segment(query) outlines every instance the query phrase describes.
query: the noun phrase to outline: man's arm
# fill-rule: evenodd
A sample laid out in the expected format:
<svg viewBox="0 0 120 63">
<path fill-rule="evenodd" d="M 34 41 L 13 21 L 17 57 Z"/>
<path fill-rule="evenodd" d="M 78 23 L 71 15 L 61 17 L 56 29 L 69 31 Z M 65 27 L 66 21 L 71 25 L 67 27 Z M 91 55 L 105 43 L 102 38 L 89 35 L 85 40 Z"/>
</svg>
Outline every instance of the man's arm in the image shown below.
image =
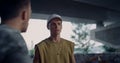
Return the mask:
<svg viewBox="0 0 120 63">
<path fill-rule="evenodd" d="M 8 62 L 11 63 L 32 63 L 32 60 L 28 54 L 28 50 L 25 42 L 22 36 L 18 33 L 13 33 L 9 34 L 9 37 L 7 38 L 7 42 L 9 42 L 8 47 L 9 45 L 9 49 L 8 52 L 10 53 L 7 54 Z"/>
<path fill-rule="evenodd" d="M 74 53 L 72 56 L 72 60 L 73 62 L 71 63 L 76 63 Z"/>
<path fill-rule="evenodd" d="M 75 57 L 74 54 L 74 48 L 75 44 L 73 42 L 71 45 L 71 50 L 72 48 L 71 52 L 72 50 L 72 63 L 76 63 Z"/>
<path fill-rule="evenodd" d="M 29 57 L 27 48 L 24 42 L 24 40 L 21 36 L 20 34 L 14 34 L 6 32 L 7 33 L 3 32 L 5 33 L 1 33 L 0 38 L 0 44 L 1 42 L 0 46 L 1 50 L 0 49 L 0 54 L 2 54 L 0 58 L 1 59 L 3 60 L 0 60 L 1 61 L 3 62 L 1 63 L 32 63 L 32 59 Z"/>
<path fill-rule="evenodd" d="M 6 57 L 10 59 L 7 59 L 7 63 L 32 63 L 32 58 L 31 60 L 30 56 L 27 55 L 20 52 L 14 52 L 14 53 L 8 56 L 9 57 Z"/>
<path fill-rule="evenodd" d="M 39 50 L 37 46 L 35 46 L 35 55 L 33 61 L 33 63 L 40 63 L 40 55 Z"/>
</svg>

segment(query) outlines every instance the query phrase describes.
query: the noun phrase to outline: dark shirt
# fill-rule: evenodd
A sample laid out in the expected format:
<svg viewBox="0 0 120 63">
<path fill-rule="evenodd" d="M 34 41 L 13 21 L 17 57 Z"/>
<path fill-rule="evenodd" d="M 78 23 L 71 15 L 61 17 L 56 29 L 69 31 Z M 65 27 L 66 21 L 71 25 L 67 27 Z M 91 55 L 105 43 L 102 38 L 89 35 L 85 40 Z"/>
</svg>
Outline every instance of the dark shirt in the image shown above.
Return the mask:
<svg viewBox="0 0 120 63">
<path fill-rule="evenodd" d="M 0 25 L 0 63 L 32 63 L 31 59 L 28 54 L 28 50 L 26 46 L 26 44 L 23 38 L 20 33 L 21 32 L 17 30 L 10 27 L 6 25 Z"/>
</svg>

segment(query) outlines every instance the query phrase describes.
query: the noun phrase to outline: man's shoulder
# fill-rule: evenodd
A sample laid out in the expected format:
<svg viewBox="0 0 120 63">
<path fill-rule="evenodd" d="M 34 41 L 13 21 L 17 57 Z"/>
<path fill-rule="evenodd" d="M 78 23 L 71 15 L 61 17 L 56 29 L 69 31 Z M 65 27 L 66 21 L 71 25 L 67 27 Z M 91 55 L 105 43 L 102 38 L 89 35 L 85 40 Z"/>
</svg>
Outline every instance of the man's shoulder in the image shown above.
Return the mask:
<svg viewBox="0 0 120 63">
<path fill-rule="evenodd" d="M 48 40 L 48 38 L 45 39 L 36 44 L 38 46 L 44 46 Z"/>
<path fill-rule="evenodd" d="M 16 32 L 18 31 L 12 29 L 6 25 L 0 25 L 0 34 L 4 35 L 2 34 L 6 35 L 10 35 L 15 33 Z"/>
<path fill-rule="evenodd" d="M 10 28 L 9 27 L 4 25 L 0 25 L 0 38 L 1 42 L 3 42 L 7 44 L 10 43 L 8 44 L 13 44 L 11 45 L 16 47 L 19 46 L 23 47 L 21 46 L 25 45 L 24 41 L 25 42 L 23 38 L 19 32 Z"/>
<path fill-rule="evenodd" d="M 68 40 L 63 38 L 61 38 L 64 43 L 69 44 L 73 44 L 74 46 L 74 42 Z"/>
<path fill-rule="evenodd" d="M 2 26 L 0 26 L 0 34 L 5 34 L 3 33 L 8 34 L 9 32 L 10 31 Z"/>
<path fill-rule="evenodd" d="M 10 38 L 12 36 L 13 36 L 9 29 L 8 29 L 4 26 L 0 25 L 0 39 L 2 39 L 2 40 Z"/>
</svg>

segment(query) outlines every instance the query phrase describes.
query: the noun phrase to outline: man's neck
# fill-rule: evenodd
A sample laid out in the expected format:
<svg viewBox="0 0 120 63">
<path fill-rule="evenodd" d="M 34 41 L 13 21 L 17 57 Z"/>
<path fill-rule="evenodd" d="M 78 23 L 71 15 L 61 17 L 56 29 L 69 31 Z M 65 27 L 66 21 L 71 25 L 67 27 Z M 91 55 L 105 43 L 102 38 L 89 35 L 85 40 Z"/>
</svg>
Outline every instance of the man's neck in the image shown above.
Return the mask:
<svg viewBox="0 0 120 63">
<path fill-rule="evenodd" d="M 5 22 L 7 23 L 3 23 L 14 29 L 16 29 L 20 31 L 21 31 L 20 24 L 19 24 L 14 20 L 10 21 Z"/>
<path fill-rule="evenodd" d="M 56 35 L 58 36 L 51 36 L 50 39 L 54 42 L 60 42 L 60 35 Z"/>
</svg>

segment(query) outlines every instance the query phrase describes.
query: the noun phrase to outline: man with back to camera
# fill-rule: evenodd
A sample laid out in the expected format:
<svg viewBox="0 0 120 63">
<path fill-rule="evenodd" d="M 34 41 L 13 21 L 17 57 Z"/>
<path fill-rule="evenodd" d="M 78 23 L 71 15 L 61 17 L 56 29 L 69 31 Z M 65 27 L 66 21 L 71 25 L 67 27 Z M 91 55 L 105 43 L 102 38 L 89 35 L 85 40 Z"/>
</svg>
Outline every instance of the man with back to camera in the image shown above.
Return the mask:
<svg viewBox="0 0 120 63">
<path fill-rule="evenodd" d="M 62 28 L 62 19 L 60 15 L 54 14 L 52 15 L 48 18 L 47 27 L 50 31 L 50 37 L 49 37 L 46 39 L 37 44 L 36 43 L 35 50 L 35 54 L 34 58 L 33 63 L 75 63 L 74 52 L 73 54 L 74 48 L 74 43 L 65 39 L 61 38 L 60 35 Z"/>
<path fill-rule="evenodd" d="M 0 63 L 32 63 L 31 59 L 28 54 L 28 50 L 27 48 L 24 40 L 20 33 L 22 32 L 26 32 L 28 25 L 29 20 L 31 13 L 31 7 L 30 0 L 1 0 L 0 3 L 0 14 L 1 18 L 0 31 Z"/>
</svg>

